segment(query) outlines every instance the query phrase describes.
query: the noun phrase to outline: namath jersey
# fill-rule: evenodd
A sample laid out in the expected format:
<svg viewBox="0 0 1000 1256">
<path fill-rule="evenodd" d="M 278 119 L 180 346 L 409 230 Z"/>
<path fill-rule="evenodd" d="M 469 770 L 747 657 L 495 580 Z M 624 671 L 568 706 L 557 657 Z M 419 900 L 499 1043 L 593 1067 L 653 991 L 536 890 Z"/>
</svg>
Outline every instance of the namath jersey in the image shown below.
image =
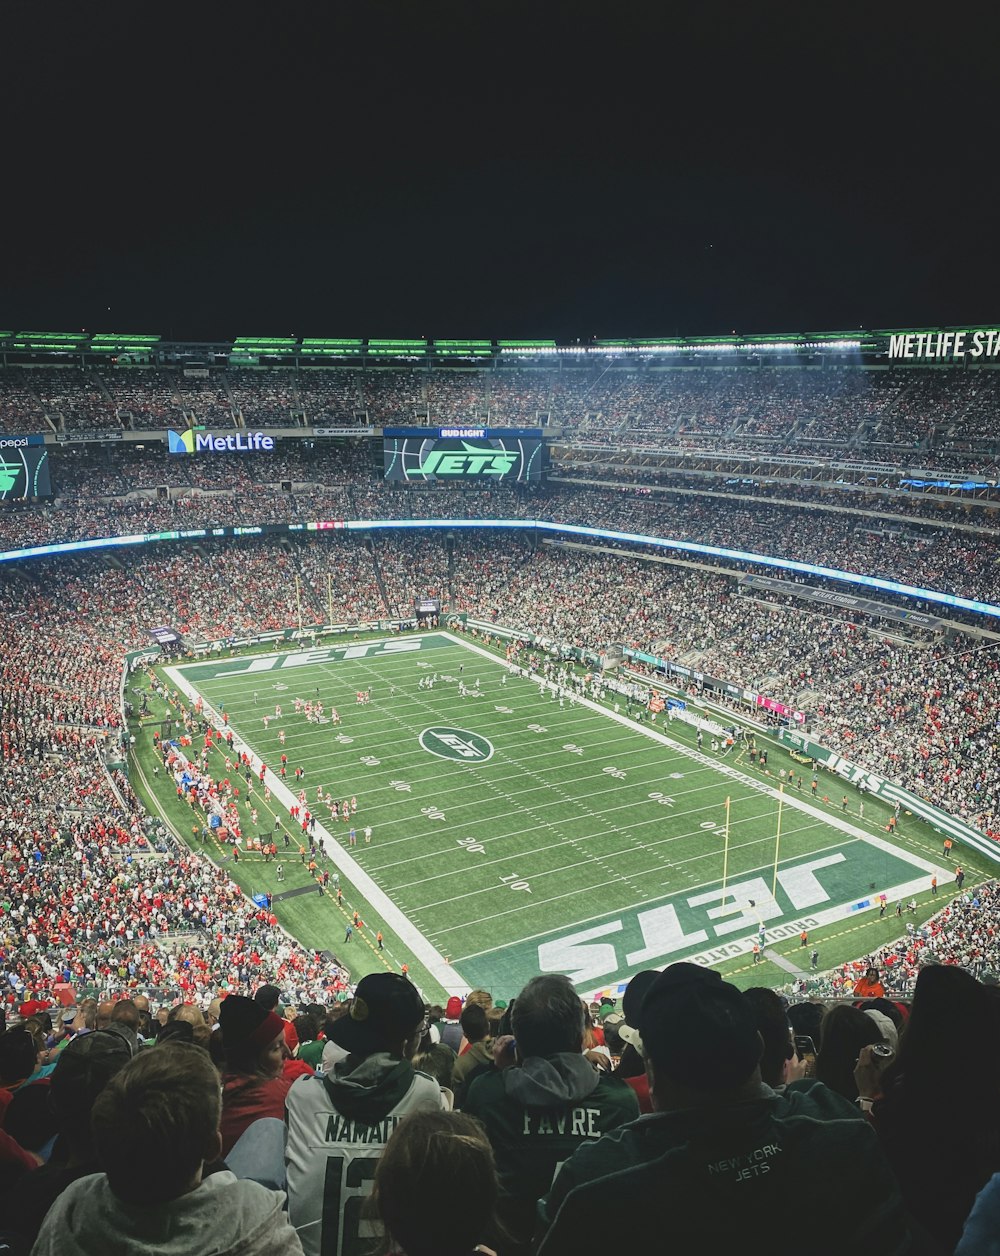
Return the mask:
<svg viewBox="0 0 1000 1256">
<path fill-rule="evenodd" d="M 445 1104 L 437 1081 L 413 1069 L 411 1062 L 380 1053 L 366 1058 L 349 1073 L 343 1073 L 341 1064 L 330 1077 L 303 1077 L 291 1087 L 286 1100 L 286 1159 L 289 1217 L 299 1236 L 306 1256 L 370 1256 L 378 1230 L 371 1221 L 362 1221 L 363 1204 L 370 1193 L 377 1159 L 400 1119 L 411 1112 L 443 1109 Z"/>
</svg>

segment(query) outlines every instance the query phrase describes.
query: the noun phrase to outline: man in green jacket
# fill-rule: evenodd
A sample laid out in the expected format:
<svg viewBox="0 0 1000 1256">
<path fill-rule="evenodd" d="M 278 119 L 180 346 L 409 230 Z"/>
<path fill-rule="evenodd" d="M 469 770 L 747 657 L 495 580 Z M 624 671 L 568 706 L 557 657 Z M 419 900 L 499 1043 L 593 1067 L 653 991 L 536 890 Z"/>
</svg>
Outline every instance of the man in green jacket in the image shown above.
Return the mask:
<svg viewBox="0 0 1000 1256">
<path fill-rule="evenodd" d="M 911 1239 L 899 1191 L 872 1127 L 851 1103 L 815 1080 L 793 1082 L 778 1093 L 761 1082 L 759 1065 L 763 1047 L 748 1000 L 716 972 L 680 962 L 664 970 L 650 986 L 641 1006 L 639 1025 L 655 1111 L 577 1150 L 563 1167 L 541 1209 L 542 1227 L 549 1227 L 538 1256 L 569 1256 L 614 1240 L 626 1215 L 633 1233 L 669 1236 L 671 1252 L 772 1252 L 776 1233 L 820 1233 L 812 1249 L 844 1253 L 860 1246 L 892 1256 L 911 1251 Z"/>
<path fill-rule="evenodd" d="M 550 1188 L 558 1166 L 582 1144 L 599 1140 L 602 1135 L 639 1116 L 635 1093 L 622 1081 L 601 1070 L 583 1055 L 585 1020 L 583 1003 L 568 978 L 552 974 L 531 979 L 514 1002 L 511 1016 L 513 1040 L 498 1039 L 499 1068 L 473 1078 L 463 1104 L 463 1111 L 478 1118 L 486 1128 L 495 1155 L 501 1190 L 497 1216 L 514 1243 L 503 1245 L 506 1253 L 529 1243 L 534 1229 L 537 1202 Z"/>
</svg>

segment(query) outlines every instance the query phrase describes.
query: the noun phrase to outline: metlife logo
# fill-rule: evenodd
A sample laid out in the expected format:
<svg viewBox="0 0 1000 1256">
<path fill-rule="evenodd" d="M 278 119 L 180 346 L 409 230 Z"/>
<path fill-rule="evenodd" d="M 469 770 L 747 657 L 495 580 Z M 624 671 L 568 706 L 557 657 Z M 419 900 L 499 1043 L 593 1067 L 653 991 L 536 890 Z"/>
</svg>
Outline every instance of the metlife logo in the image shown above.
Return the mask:
<svg viewBox="0 0 1000 1256">
<path fill-rule="evenodd" d="M 224 436 L 216 436 L 211 433 L 189 429 L 181 433 L 168 429 L 168 453 L 178 455 L 190 455 L 202 452 L 222 453 L 227 452 L 242 452 L 273 451 L 275 444 L 274 439 L 261 432 L 245 433 L 231 433 Z"/>
</svg>

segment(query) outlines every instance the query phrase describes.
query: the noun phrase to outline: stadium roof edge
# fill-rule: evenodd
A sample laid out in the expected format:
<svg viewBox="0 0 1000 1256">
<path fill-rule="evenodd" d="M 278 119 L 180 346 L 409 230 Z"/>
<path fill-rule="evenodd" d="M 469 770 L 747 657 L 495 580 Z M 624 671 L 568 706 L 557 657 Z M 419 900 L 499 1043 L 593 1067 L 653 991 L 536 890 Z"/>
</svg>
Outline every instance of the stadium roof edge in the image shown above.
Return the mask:
<svg viewBox="0 0 1000 1256">
<path fill-rule="evenodd" d="M 859 356 L 872 360 L 914 354 L 889 352 L 898 339 L 949 337 L 1000 336 L 1000 323 L 960 326 L 747 333 L 701 336 L 595 338 L 571 344 L 559 344 L 555 339 L 411 338 L 324 338 L 312 336 L 241 336 L 215 340 L 181 341 L 147 333 L 0 331 L 0 356 L 5 362 L 30 358 L 57 361 L 100 354 L 100 360 L 135 366 L 152 363 L 191 367 L 262 366 L 287 363 L 298 358 L 350 363 L 359 359 L 381 364 L 387 359 L 422 362 L 438 359 L 454 367 L 464 361 L 481 366 L 484 360 L 550 358 L 572 361 L 594 356 L 614 356 L 665 360 L 715 355 L 804 357 Z M 941 360 L 947 354 L 920 354 Z"/>
</svg>

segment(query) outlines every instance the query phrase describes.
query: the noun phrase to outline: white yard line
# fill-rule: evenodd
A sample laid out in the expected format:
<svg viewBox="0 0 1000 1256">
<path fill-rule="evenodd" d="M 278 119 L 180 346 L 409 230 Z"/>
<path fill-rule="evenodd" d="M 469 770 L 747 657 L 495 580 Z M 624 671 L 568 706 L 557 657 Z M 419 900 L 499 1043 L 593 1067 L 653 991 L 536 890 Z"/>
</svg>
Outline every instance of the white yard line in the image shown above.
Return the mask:
<svg viewBox="0 0 1000 1256">
<path fill-rule="evenodd" d="M 463 995 L 471 988 L 446 959 L 426 938 L 359 864 L 332 838 L 328 830 L 317 821 L 316 834 L 328 858 L 349 878 L 384 921 L 448 993 Z M 275 798 L 280 799 L 288 810 L 297 804 L 296 796 L 281 778 L 268 769 L 265 780 Z M 178 667 L 165 667 L 164 672 L 192 704 L 199 695 L 192 684 L 185 679 Z M 241 737 L 241 747 L 251 758 L 255 774 L 263 761 Z M 212 717 L 216 727 L 221 728 L 222 723 L 213 710 Z"/>
<path fill-rule="evenodd" d="M 807 830 L 819 823 L 841 832 L 852 841 L 862 841 L 875 848 L 903 859 L 907 862 L 946 879 L 950 875 L 936 865 L 909 851 L 904 851 L 837 816 L 828 814 L 789 791 L 780 794 L 777 788 L 744 774 L 728 764 L 673 739 L 651 725 L 640 724 L 624 714 L 617 714 L 589 698 L 577 697 L 574 703 L 560 709 L 560 731 L 547 740 L 553 740 L 572 735 L 566 731 L 574 722 L 591 729 L 596 725 L 592 719 L 577 721 L 567 717 L 567 711 L 582 707 L 603 720 L 612 720 L 631 733 L 644 736 L 657 745 L 672 751 L 675 759 L 683 758 L 696 765 L 695 772 L 709 771 L 726 777 L 739 785 L 742 789 L 760 793 L 774 800 L 783 797 L 785 806 L 793 808 L 809 818 L 811 823 L 803 828 Z M 328 843 L 324 841 L 324 847 L 335 864 L 343 870 L 365 895 L 371 904 L 396 931 L 418 957 L 449 992 L 460 992 L 468 989 L 467 983 L 456 981 L 458 975 L 442 956 L 412 924 L 375 883 L 374 879 L 361 868 L 336 842 Z M 593 863 L 602 868 L 604 874 L 599 884 L 584 888 L 576 888 L 564 894 L 532 902 L 530 906 L 539 907 L 584 893 L 590 894 L 607 886 L 609 871 L 613 880 L 630 886 L 631 880 L 659 872 L 664 869 L 653 868 L 626 876 L 605 868 L 603 860 L 613 858 L 613 854 L 584 859 L 566 867 L 537 875 L 542 876 L 577 868 Z M 538 788 L 551 789 L 574 784 L 579 778 L 563 782 L 548 782 L 532 769 L 523 768 L 514 776 L 506 776 L 491 783 L 491 792 L 508 801 L 511 805 L 528 814 L 545 806 L 566 806 L 565 798 L 552 803 L 544 803 L 527 806 L 517 800 L 500 787 L 508 780 L 534 776 L 540 782 Z M 437 634 L 454 645 L 486 659 L 492 667 L 504 669 L 507 665 L 493 653 L 471 642 L 441 629 Z M 495 695 L 491 693 L 486 695 L 482 706 L 475 702 L 470 706 L 455 704 L 457 710 L 494 714 L 489 708 L 489 699 L 494 698 L 505 705 L 514 705 L 517 700 L 514 695 L 510 695 L 510 701 L 501 690 Z M 467 955 L 463 959 L 471 959 L 506 949 L 511 945 L 549 936 L 561 930 L 551 928 L 527 938 L 509 940 L 489 950 Z M 458 899 L 496 892 L 496 885 L 481 889 L 471 890 L 464 894 L 451 896 L 447 899 L 413 908 L 413 916 L 446 902 L 454 902 Z M 670 894 L 662 894 L 640 901 L 620 910 L 629 910 L 669 898 L 679 893 L 697 893 L 699 889 L 709 887 L 717 882 L 717 878 L 701 886 L 690 886 L 681 891 L 674 891 Z M 621 787 L 617 783 L 604 790 L 589 793 L 581 799 L 573 799 L 573 803 L 599 820 L 603 820 L 602 816 L 592 812 L 586 804 L 588 799 L 604 793 L 617 792 Z M 294 805 L 296 800 L 294 795 L 283 782 L 269 771 L 268 776 L 272 778 L 271 788 L 274 794 L 289 800 L 288 805 Z M 164 669 L 178 688 L 183 690 L 189 697 L 193 697 L 195 690 L 179 673 L 180 669 L 172 667 Z M 810 914 L 814 919 L 833 920 L 841 918 L 850 905 L 845 904 Z M 444 873 L 394 888 L 398 891 L 453 875 L 467 875 L 471 869 L 463 867 L 449 873 Z M 502 919 L 516 913 L 523 913 L 526 904 L 520 903 L 516 907 L 488 916 L 476 916 L 476 923 Z M 612 823 L 608 824 L 605 830 L 624 834 L 630 829 L 648 824 L 661 823 L 664 817 L 658 816 L 620 828 Z M 915 893 L 924 885 L 924 879 L 888 889 L 889 893 L 903 895 Z M 417 706 L 429 711 L 435 720 L 441 719 L 440 704 L 434 710 L 409 693 L 404 698 L 407 710 L 416 701 Z M 358 735 L 357 744 L 351 749 L 365 751 L 364 740 L 370 736 L 376 739 L 379 735 L 377 720 L 375 725 L 369 725 L 364 734 Z M 685 834 L 649 844 L 641 843 L 630 848 L 631 851 L 640 850 L 653 852 L 656 846 L 677 840 L 683 840 Z M 494 840 L 537 831 L 539 827 L 546 828 L 556 827 L 550 822 L 542 820 L 530 829 L 520 830 L 513 834 L 498 835 Z M 670 862 L 667 867 L 674 868 L 703 859 L 706 853 L 702 852 L 685 860 Z M 499 739 L 517 735 L 513 730 L 501 728 L 491 738 L 495 745 Z M 605 835 L 598 832 L 558 843 L 562 845 L 568 845 Z M 310 671 L 314 666 L 325 671 L 339 659 L 325 659 L 309 665 Z M 449 829 L 467 829 L 476 822 L 470 821 L 462 825 L 448 825 L 446 830 L 435 828 L 434 835 L 441 835 Z M 392 684 L 387 670 L 371 668 L 372 674 Z M 467 923 L 436 932 L 437 937 L 469 927 Z M 679 791 L 671 790 L 669 780 L 660 783 L 663 791 L 676 797 Z M 384 721 L 387 729 L 403 721 L 398 715 Z M 524 852 L 520 855 L 507 856 L 489 863 L 504 863 L 524 856 Z M 232 677 L 245 685 L 248 676 L 245 672 Z M 595 750 L 592 744 L 587 751 L 593 758 L 602 753 L 599 747 Z M 371 664 L 372 659 L 361 658 L 350 660 L 355 664 Z M 620 746 L 620 742 L 608 740 L 601 743 L 609 747 Z M 326 839 L 330 837 L 329 832 L 317 823 L 317 828 Z M 558 750 L 542 751 L 542 758 L 557 754 Z M 589 917 L 590 921 L 602 919 L 610 913 L 606 911 L 599 916 Z M 681 791 L 685 793 L 695 793 L 706 787 L 699 786 L 695 789 Z M 756 839 L 743 846 L 753 846 L 766 839 Z M 264 677 L 281 673 L 264 672 L 260 674 L 262 684 Z M 538 721 L 543 718 L 533 709 L 530 713 Z M 340 757 L 344 751 L 330 752 L 330 757 Z M 553 683 L 547 680 L 543 686 L 551 691 Z M 635 807 L 634 802 L 612 810 Z M 420 840 L 418 834 L 402 841 Z M 679 814 L 697 814 L 699 808 Z M 378 754 L 383 762 L 392 755 Z M 542 687 L 542 680 L 528 682 Z M 801 830 L 787 828 L 788 835 Z M 219 675 L 215 683 L 229 678 Z M 259 767 L 261 760 L 254 755 L 255 764 Z M 718 804 L 705 810 L 718 811 Z M 575 922 L 573 928 L 589 922 Z M 394 861 L 393 866 L 410 860 Z M 741 822 L 735 820 L 731 825 L 731 829 Z M 288 700 L 293 702 L 295 698 L 288 694 Z M 250 747 L 246 746 L 247 751 L 252 754 Z M 434 852 L 445 854 L 451 851 Z M 730 847 L 737 850 L 743 847 Z M 835 847 L 820 848 L 827 850 Z M 461 718 L 457 715 L 451 718 Z"/>
</svg>

